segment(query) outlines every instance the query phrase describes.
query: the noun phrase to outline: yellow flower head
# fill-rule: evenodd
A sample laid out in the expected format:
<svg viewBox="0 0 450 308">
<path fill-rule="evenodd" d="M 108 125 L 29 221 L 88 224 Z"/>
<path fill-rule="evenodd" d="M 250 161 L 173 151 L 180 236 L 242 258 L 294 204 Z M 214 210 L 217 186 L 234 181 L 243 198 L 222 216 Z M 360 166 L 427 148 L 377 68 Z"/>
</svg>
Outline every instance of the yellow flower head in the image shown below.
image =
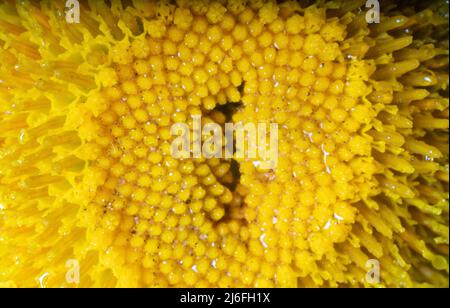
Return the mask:
<svg viewBox="0 0 450 308">
<path fill-rule="evenodd" d="M 449 205 L 448 192 L 449 171 L 448 128 L 448 5 L 440 2 L 381 7 L 380 23 L 369 23 L 361 1 L 319 1 L 305 8 L 295 1 L 176 1 L 80 1 L 79 23 L 67 16 L 77 8 L 66 9 L 63 1 L 1 1 L 0 5 L 0 287 L 387 287 L 448 286 Z M 278 123 L 278 167 L 270 171 L 261 168 L 262 158 L 176 158 L 171 154 L 173 123 L 193 124 L 193 116 L 201 115 L 203 123 Z M 209 136 L 196 136 L 199 142 Z"/>
</svg>

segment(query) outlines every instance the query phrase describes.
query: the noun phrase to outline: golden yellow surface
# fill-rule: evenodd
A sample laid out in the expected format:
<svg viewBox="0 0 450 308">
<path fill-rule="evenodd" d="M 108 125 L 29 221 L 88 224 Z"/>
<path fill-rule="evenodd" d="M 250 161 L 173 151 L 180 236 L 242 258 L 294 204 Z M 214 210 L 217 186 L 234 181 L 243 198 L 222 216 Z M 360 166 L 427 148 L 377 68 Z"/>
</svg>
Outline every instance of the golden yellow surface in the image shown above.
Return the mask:
<svg viewBox="0 0 450 308">
<path fill-rule="evenodd" d="M 0 286 L 7 287 L 399 287 L 448 287 L 449 224 L 448 73 L 448 7 L 443 0 L 395 6 L 395 1 L 381 2 L 381 24 L 367 24 L 365 1 L 210 1 L 206 0 L 182 1 L 81 1 L 80 24 L 66 23 L 63 1 L 8 1 L 0 3 Z M 175 159 L 170 153 L 172 123 L 192 123 L 192 115 L 202 115 L 204 123 L 277 123 L 279 127 L 279 166 L 272 171 L 258 169 L 258 159 Z M 379 260 L 381 279 L 375 285 L 367 281 L 368 260 Z M 76 260 L 80 266 L 80 284 L 67 281 L 67 260 Z"/>
</svg>

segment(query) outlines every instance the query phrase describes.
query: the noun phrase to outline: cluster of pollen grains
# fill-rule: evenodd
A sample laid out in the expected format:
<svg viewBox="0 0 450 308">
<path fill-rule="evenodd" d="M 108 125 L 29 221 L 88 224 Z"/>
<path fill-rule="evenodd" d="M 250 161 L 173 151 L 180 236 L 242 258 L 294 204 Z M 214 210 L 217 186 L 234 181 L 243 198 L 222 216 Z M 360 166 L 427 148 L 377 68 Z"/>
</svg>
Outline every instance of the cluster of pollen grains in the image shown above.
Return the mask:
<svg viewBox="0 0 450 308">
<path fill-rule="evenodd" d="M 276 1 L 270 0 L 80 1 L 81 23 L 71 24 L 64 19 L 64 3 L 8 0 L 0 4 L 0 286 L 165 287 L 281 287 L 448 286 L 448 20 L 448 7 L 439 0 L 427 5 L 415 3 L 383 6 L 380 24 L 368 24 L 363 1 Z M 172 155 L 172 127 L 176 123 L 186 123 L 193 130 L 195 116 L 202 116 L 202 124 L 278 123 L 278 159 L 276 168 L 267 171 L 260 167 L 266 157 L 225 159 L 192 157 L 180 159 Z M 380 265 L 378 281 L 366 279 L 371 259 Z M 80 267 L 79 282 L 67 276 L 67 264 Z M 197 143 L 195 134 L 191 131 L 190 140 Z"/>
<path fill-rule="evenodd" d="M 326 23 L 325 10 L 312 6 L 306 9 L 302 18 L 297 15 L 286 19 L 279 18 L 273 8 L 266 12 L 271 18 L 244 11 L 241 16 L 248 25 L 249 32 L 242 45 L 244 57 L 237 63 L 238 67 L 246 67 L 244 76 L 245 84 L 242 100 L 245 107 L 233 116 L 234 122 L 273 122 L 279 125 L 279 149 L 280 155 L 277 168 L 270 172 L 260 170 L 256 160 L 244 160 L 241 164 L 241 184 L 247 188 L 243 213 L 247 222 L 259 228 L 258 240 L 251 246 L 253 252 L 260 251 L 264 266 L 278 264 L 276 275 L 277 281 L 286 286 L 296 285 L 298 276 L 305 277 L 322 270 L 339 274 L 340 268 L 333 269 L 333 261 L 339 256 L 333 244 L 345 241 L 355 220 L 356 212 L 351 203 L 367 196 L 373 184 L 374 167 L 367 158 L 370 154 L 370 141 L 360 135 L 360 128 L 370 122 L 376 114 L 370 104 L 362 102 L 361 97 L 367 93 L 364 77 L 351 75 L 352 66 L 357 65 L 357 61 L 347 61 L 342 47 L 345 35 L 345 25 L 337 20 Z M 323 278 L 315 275 L 314 283 L 321 284 Z M 363 65 L 361 74 L 370 74 Z M 337 274 L 331 281 L 337 281 L 341 278 Z"/>
<path fill-rule="evenodd" d="M 173 140 L 171 128 L 174 123 L 188 123 L 192 126 L 192 117 L 214 108 L 218 99 L 214 96 L 220 91 L 225 99 L 239 99 L 239 92 L 231 87 L 227 74 L 218 72 L 217 59 L 213 60 L 210 37 L 197 48 L 198 41 L 207 25 L 206 20 L 200 19 L 195 23 L 198 33 L 186 31 L 176 26 L 169 27 L 167 40 L 145 36 L 112 50 L 113 66 L 111 86 L 102 90 L 102 99 L 105 110 L 96 117 L 100 137 L 94 140 L 101 153 L 95 164 L 104 171 L 105 183 L 97 192 L 94 201 L 87 206 L 88 217 L 87 224 L 96 226 L 93 231 L 99 234 L 102 248 L 110 249 L 108 260 L 114 270 L 123 271 L 121 285 L 129 286 L 140 282 L 148 286 L 186 286 L 218 284 L 228 287 L 232 282 L 231 278 L 219 281 L 225 274 L 226 265 L 230 257 L 222 252 L 219 229 L 226 233 L 228 224 L 220 223 L 225 214 L 225 206 L 233 206 L 233 193 L 225 186 L 233 181 L 230 163 L 215 159 L 175 159 L 170 146 Z M 223 123 L 224 115 L 219 112 L 211 112 L 209 117 L 203 119 L 204 124 L 215 120 Z M 211 77 L 219 73 L 221 83 Z"/>
</svg>

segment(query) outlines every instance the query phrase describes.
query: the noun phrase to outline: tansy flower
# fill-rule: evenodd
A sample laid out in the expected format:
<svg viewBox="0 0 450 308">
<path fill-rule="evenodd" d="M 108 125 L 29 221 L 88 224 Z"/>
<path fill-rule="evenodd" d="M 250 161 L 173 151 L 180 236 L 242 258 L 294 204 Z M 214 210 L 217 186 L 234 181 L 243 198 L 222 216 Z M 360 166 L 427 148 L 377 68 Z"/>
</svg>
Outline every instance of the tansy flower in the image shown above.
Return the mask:
<svg viewBox="0 0 450 308">
<path fill-rule="evenodd" d="M 381 5 L 381 23 L 367 23 L 365 1 L 319 1 L 303 6 L 294 1 L 163 1 L 80 1 L 80 23 L 67 23 L 64 1 L 5 1 L 0 6 L 0 287 L 414 287 L 427 286 L 448 287 L 448 178 L 448 6 L 441 0 L 425 4 L 414 1 L 406 5 Z M 270 171 L 259 168 L 264 156 L 253 159 L 176 159 L 171 155 L 172 125 L 179 122 L 191 125 L 193 115 L 201 115 L 204 123 L 278 123 L 278 167 Z M 370 269 L 379 264 L 380 279 L 368 279 Z"/>
</svg>

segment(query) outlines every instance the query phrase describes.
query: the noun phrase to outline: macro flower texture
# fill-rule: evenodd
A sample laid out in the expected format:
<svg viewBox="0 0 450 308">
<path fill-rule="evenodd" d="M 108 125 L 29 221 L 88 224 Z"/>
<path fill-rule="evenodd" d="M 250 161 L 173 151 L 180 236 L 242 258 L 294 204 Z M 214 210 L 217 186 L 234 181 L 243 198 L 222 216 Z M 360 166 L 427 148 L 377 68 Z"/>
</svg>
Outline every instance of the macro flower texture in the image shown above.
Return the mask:
<svg viewBox="0 0 450 308">
<path fill-rule="evenodd" d="M 249 288 L 374 287 L 402 288 L 449 287 L 449 1 L 352 1 L 194 0 L 159 1 L 127 0 L 93 1 L 5 0 L 0 2 L 0 287 L 96 288 L 187 287 Z M 201 116 L 203 123 L 278 123 L 278 165 L 268 171 L 260 167 L 261 158 L 176 158 L 171 155 L 172 125 L 178 123 L 192 124 L 192 116 Z"/>
</svg>

